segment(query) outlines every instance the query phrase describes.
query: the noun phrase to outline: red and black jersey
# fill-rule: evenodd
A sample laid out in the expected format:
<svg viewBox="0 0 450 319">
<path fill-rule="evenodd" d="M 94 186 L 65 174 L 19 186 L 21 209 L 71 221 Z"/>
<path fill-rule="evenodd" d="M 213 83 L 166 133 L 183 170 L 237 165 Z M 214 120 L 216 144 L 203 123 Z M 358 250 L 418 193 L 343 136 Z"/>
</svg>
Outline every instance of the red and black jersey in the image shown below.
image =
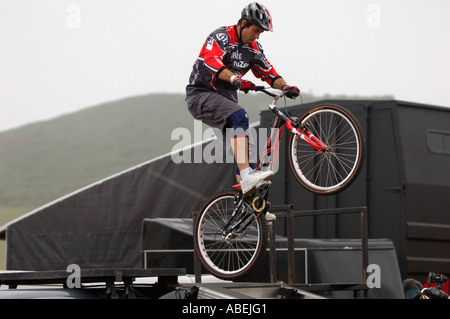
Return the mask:
<svg viewBox="0 0 450 319">
<path fill-rule="evenodd" d="M 231 99 L 237 102 L 237 88 L 233 85 L 226 81 L 220 80 L 218 76 L 222 70 L 226 68 L 234 72 L 238 76 L 242 78 L 250 69 L 256 77 L 272 85 L 274 80 L 280 77 L 280 76 L 266 58 L 263 52 L 262 47 L 256 40 L 249 44 L 241 44 L 238 38 L 236 25 L 232 26 L 222 27 L 212 32 L 207 38 L 194 65 L 186 90 L 188 95 L 195 93 L 197 91 L 209 91 L 214 90 Z"/>
</svg>

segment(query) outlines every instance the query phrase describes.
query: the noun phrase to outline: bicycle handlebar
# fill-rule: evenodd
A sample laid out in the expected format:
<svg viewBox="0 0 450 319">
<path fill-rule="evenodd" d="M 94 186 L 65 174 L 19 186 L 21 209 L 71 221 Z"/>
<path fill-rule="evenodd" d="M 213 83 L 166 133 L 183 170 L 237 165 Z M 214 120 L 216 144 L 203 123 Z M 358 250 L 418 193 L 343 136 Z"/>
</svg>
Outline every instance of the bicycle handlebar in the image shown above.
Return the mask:
<svg viewBox="0 0 450 319">
<path fill-rule="evenodd" d="M 254 89 L 255 92 L 262 92 L 274 98 L 278 96 L 278 97 L 282 97 L 284 95 L 283 93 L 279 94 L 272 93 L 266 90 L 268 89 L 272 89 L 271 87 L 257 86 Z"/>
<path fill-rule="evenodd" d="M 285 114 L 279 110 L 276 106 L 277 102 L 280 97 L 284 96 L 284 92 L 281 92 L 281 94 L 278 94 L 267 91 L 267 89 L 272 89 L 274 88 L 269 87 L 267 88 L 263 86 L 256 86 L 253 90 L 257 92 L 263 92 L 268 95 L 274 98 L 274 99 L 271 105 L 269 105 L 269 109 L 286 122 L 286 123 L 290 123 L 291 127 L 290 130 L 292 130 L 293 126 L 291 125 L 292 123 L 290 117 Z M 276 90 L 278 90 L 279 89 L 274 89 Z"/>
</svg>

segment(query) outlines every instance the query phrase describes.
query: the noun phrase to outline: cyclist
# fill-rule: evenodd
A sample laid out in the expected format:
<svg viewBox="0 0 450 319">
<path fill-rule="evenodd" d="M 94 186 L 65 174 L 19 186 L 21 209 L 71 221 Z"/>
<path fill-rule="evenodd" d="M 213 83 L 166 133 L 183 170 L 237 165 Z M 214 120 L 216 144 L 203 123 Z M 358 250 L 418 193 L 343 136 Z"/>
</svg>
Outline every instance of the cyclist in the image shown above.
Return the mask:
<svg viewBox="0 0 450 319">
<path fill-rule="evenodd" d="M 211 33 L 207 38 L 194 65 L 186 90 L 186 100 L 189 110 L 193 117 L 222 132 L 222 136 L 226 136 L 227 128 L 231 129 L 231 136 L 225 138 L 224 145 L 229 141 L 234 154 L 236 164 L 236 177 L 241 186 L 244 195 L 251 194 L 265 180 L 271 180 L 275 174 L 271 171 L 254 171 L 249 160 L 249 121 L 248 114 L 238 103 L 237 89 L 246 93 L 255 88 L 255 84 L 242 78 L 250 69 L 257 78 L 268 83 L 273 87 L 284 91 L 285 95 L 290 98 L 296 98 L 300 92 L 296 86 L 289 86 L 268 61 L 265 56 L 261 45 L 256 41 L 264 31 L 273 31 L 271 15 L 265 7 L 257 2 L 252 2 L 242 10 L 241 17 L 236 25 L 219 28 Z"/>
</svg>

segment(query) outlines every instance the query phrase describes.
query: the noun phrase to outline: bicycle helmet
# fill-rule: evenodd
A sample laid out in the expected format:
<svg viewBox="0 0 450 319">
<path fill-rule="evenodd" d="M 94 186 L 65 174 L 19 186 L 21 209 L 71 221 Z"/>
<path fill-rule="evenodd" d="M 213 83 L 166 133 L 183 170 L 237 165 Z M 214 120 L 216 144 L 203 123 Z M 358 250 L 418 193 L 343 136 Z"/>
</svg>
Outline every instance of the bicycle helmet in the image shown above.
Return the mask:
<svg viewBox="0 0 450 319">
<path fill-rule="evenodd" d="M 270 14 L 268 10 L 262 5 L 256 2 L 254 2 L 247 5 L 242 11 L 241 15 L 241 19 L 245 19 L 249 22 L 257 25 L 266 31 L 273 31 L 272 19 Z"/>
</svg>

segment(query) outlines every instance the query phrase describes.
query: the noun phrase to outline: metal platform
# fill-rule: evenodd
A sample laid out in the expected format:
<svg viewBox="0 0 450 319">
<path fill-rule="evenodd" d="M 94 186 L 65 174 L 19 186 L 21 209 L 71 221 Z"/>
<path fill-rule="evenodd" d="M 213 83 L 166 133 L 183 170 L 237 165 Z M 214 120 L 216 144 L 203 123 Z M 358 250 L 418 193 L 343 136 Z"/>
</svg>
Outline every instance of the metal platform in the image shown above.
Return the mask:
<svg viewBox="0 0 450 319">
<path fill-rule="evenodd" d="M 328 299 L 331 293 L 337 291 L 352 291 L 355 299 L 361 297 L 361 292 L 365 292 L 367 288 L 365 284 L 357 283 L 311 284 L 288 284 L 281 282 L 274 283 L 252 282 L 217 282 L 213 283 L 206 283 L 184 284 L 182 286 L 193 299 Z"/>
<path fill-rule="evenodd" d="M 202 283 L 193 285 L 189 290 L 189 293 L 197 299 L 326 299 L 326 297 L 307 291 L 303 289 L 282 283 L 250 283 L 227 282 L 223 283 Z"/>
<path fill-rule="evenodd" d="M 134 282 L 136 278 L 151 277 L 158 278 L 154 285 L 163 290 L 172 287 L 179 286 L 178 277 L 187 275 L 185 268 L 159 268 L 147 269 L 133 268 L 117 269 L 114 268 L 110 269 L 80 269 L 76 279 L 79 280 L 80 288 L 82 284 L 93 283 L 105 284 L 105 294 L 114 299 L 120 298 L 116 285 L 117 282 L 123 283 L 125 289 L 124 296 L 132 300 L 135 296 Z M 51 270 L 49 271 L 8 271 L 0 272 L 0 285 L 8 285 L 9 289 L 17 289 L 19 285 L 34 286 L 39 286 L 51 284 L 61 284 L 63 288 L 67 288 L 68 281 L 73 273 L 63 270 Z"/>
</svg>

